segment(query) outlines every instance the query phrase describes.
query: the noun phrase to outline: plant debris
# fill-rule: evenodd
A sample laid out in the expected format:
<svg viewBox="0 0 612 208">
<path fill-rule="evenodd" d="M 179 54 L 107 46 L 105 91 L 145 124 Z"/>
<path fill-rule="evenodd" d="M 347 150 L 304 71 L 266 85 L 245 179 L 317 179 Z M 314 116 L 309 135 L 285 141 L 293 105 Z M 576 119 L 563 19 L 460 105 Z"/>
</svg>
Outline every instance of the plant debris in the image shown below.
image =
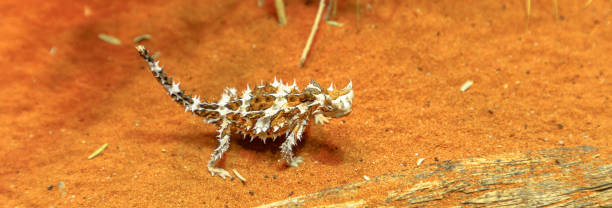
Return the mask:
<svg viewBox="0 0 612 208">
<path fill-rule="evenodd" d="M 416 164 L 418 165 L 416 166 L 420 166 L 423 162 L 425 159 L 426 158 L 420 158 L 418 159 Z"/>
<path fill-rule="evenodd" d="M 340 23 L 336 21 L 331 20 L 327 20 L 326 23 L 329 25 L 339 27 L 343 27 L 344 24 L 342 23 Z"/>
<path fill-rule="evenodd" d="M 285 8 L 283 0 L 274 0 L 274 2 L 278 18 L 279 23 L 281 26 L 287 24 L 287 20 L 286 15 Z"/>
<path fill-rule="evenodd" d="M 113 36 L 106 34 L 100 33 L 99 35 L 98 33 L 98 38 L 102 40 L 107 43 L 115 45 L 120 45 L 121 43 L 121 41 L 117 38 Z"/>
<path fill-rule="evenodd" d="M 315 35 L 318 29 L 322 13 L 325 6 L 325 4 L 324 0 L 321 0 L 319 6 L 315 20 L 312 27 L 311 32 L 309 36 L 306 44 L 303 50 L 299 63 L 298 68 L 303 68 L 305 62 L 310 49 Z"/>
<path fill-rule="evenodd" d="M 88 159 L 92 159 L 94 158 L 101 153 L 107 148 L 108 144 L 109 143 L 106 143 L 100 147 L 88 157 Z"/>
<path fill-rule="evenodd" d="M 460 90 L 463 92 L 467 91 L 471 86 L 472 86 L 473 82 L 472 80 L 470 80 L 466 81 L 461 87 Z"/>
<path fill-rule="evenodd" d="M 232 170 L 237 177 L 243 182 L 246 182 L 246 179 L 241 175 L 240 175 L 236 169 L 232 169 Z"/>
<path fill-rule="evenodd" d="M 144 40 L 148 40 L 151 39 L 151 35 L 147 34 L 142 34 L 144 35 L 140 35 L 134 38 L 133 41 L 136 45 L 137 44 L 142 41 Z"/>
</svg>

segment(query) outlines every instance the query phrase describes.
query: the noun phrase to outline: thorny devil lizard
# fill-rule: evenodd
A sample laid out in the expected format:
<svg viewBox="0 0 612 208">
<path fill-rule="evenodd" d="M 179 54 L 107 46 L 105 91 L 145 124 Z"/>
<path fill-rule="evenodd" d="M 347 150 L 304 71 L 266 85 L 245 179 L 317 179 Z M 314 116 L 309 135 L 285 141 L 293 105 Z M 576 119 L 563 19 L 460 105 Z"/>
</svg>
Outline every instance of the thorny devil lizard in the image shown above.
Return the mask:
<svg viewBox="0 0 612 208">
<path fill-rule="evenodd" d="M 159 64 L 142 45 L 135 47 L 147 63 L 152 74 L 168 93 L 174 101 L 185 107 L 185 112 L 189 111 L 198 116 L 203 117 L 206 122 L 218 125 L 217 136 L 219 145 L 212 154 L 207 167 L 212 176 L 216 174 L 223 178 L 231 177 L 228 171 L 216 166 L 218 161 L 229 147 L 230 133 L 239 133 L 246 137 L 263 139 L 264 144 L 267 138 L 275 139 L 283 134 L 287 138 L 280 147 L 282 156 L 290 166 L 297 166 L 301 161 L 301 157 L 294 157 L 292 148 L 301 137 L 309 121 L 312 117 L 318 125 L 329 121 L 329 117 L 340 117 L 351 113 L 353 96 L 352 81 L 343 89 L 337 89 L 332 85 L 327 89 L 322 88 L 317 82 L 311 81 L 301 93 L 294 80 L 293 85 L 284 84 L 275 80 L 270 84 L 262 84 L 251 90 L 248 85 L 239 98 L 235 88 L 226 88 L 220 99 L 216 103 L 201 100 L 199 96 L 186 95 L 179 87 L 180 83 L 173 82 L 163 70 Z"/>
</svg>

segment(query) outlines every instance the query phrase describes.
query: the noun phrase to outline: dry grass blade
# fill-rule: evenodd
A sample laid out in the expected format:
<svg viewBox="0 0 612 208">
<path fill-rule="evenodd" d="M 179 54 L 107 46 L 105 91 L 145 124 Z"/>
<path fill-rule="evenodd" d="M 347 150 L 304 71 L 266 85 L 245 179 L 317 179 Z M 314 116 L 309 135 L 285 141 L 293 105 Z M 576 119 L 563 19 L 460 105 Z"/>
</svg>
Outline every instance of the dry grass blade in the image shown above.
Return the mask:
<svg viewBox="0 0 612 208">
<path fill-rule="evenodd" d="M 99 155 L 101 153 L 107 148 L 108 144 L 109 143 L 106 143 L 100 147 L 88 157 L 88 159 L 92 159 Z"/>
<path fill-rule="evenodd" d="M 360 6 L 359 0 L 356 0 L 356 26 L 358 33 L 360 30 L 360 8 L 359 4 Z"/>
<path fill-rule="evenodd" d="M 120 45 L 121 43 L 121 41 L 117 38 L 113 36 L 106 34 L 101 34 L 103 33 L 99 34 L 98 33 L 98 38 L 107 43 L 115 45 Z"/>
<path fill-rule="evenodd" d="M 243 182 L 246 182 L 246 180 L 241 174 L 240 175 L 236 169 L 232 169 L 232 170 L 237 177 Z"/>
<path fill-rule="evenodd" d="M 529 25 L 530 14 L 531 8 L 531 2 L 530 0 L 526 0 L 526 11 L 527 25 L 527 29 Z"/>
<path fill-rule="evenodd" d="M 585 4 L 583 8 L 587 8 L 592 2 L 592 0 L 587 0 L 585 3 Z"/>
<path fill-rule="evenodd" d="M 283 0 L 274 0 L 276 10 L 278 18 L 279 23 L 281 26 L 286 24 L 287 22 L 285 8 Z"/>
<path fill-rule="evenodd" d="M 319 6 L 315 20 L 310 34 L 305 47 L 302 53 L 299 63 L 299 68 L 303 68 L 305 62 L 313 41 L 315 35 L 318 29 L 318 27 L 325 5 L 325 1 L 321 0 Z"/>
</svg>

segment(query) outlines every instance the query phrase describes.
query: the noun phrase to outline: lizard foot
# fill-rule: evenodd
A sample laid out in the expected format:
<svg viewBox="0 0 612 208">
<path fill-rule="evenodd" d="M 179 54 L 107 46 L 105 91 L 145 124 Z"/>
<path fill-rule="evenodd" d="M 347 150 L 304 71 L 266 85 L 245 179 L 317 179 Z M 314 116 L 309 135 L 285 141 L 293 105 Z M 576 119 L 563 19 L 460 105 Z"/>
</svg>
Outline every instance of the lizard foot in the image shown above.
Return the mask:
<svg viewBox="0 0 612 208">
<path fill-rule="evenodd" d="M 294 167 L 298 167 L 298 164 L 303 162 L 303 158 L 301 157 L 293 157 L 289 163 L 288 164 L 289 166 Z"/>
<path fill-rule="evenodd" d="M 232 178 L 232 177 L 229 172 L 221 168 L 215 167 L 210 167 L 209 165 L 208 169 L 212 176 L 217 175 L 224 179 L 226 178 L 224 177 L 228 177 Z"/>
<path fill-rule="evenodd" d="M 314 116 L 315 124 L 324 125 L 322 124 L 329 123 L 330 117 L 327 117 L 322 114 L 315 114 Z"/>
</svg>

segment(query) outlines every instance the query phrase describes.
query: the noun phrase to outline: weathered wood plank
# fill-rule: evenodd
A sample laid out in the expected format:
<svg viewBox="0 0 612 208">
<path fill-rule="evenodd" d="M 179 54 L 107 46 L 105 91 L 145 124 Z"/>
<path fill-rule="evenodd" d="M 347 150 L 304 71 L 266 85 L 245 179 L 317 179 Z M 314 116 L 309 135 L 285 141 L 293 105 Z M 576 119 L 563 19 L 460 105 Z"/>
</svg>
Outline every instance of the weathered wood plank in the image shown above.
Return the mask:
<svg viewBox="0 0 612 208">
<path fill-rule="evenodd" d="M 337 187 L 260 206 L 264 208 L 271 207 L 382 207 L 450 207 L 454 206 L 469 207 L 612 207 L 612 158 L 608 155 L 599 155 L 597 149 L 587 146 L 572 148 L 562 148 L 523 153 L 502 154 L 436 163 L 417 168 L 397 171 L 374 177 L 369 181 L 355 182 Z"/>
</svg>

